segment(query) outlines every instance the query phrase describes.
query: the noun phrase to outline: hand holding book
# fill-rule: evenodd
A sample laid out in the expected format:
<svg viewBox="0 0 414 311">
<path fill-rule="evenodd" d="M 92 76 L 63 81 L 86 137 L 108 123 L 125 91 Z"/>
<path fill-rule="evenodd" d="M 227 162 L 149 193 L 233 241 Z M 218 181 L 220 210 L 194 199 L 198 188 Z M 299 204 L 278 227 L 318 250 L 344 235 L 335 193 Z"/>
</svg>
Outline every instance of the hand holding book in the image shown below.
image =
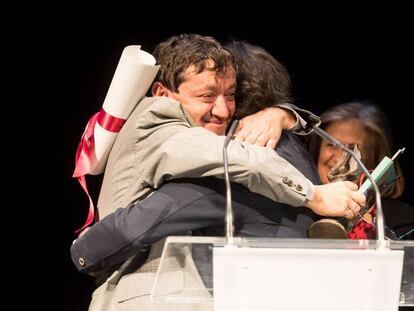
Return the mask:
<svg viewBox="0 0 414 311">
<path fill-rule="evenodd" d="M 404 148 L 397 151 L 397 152 L 391 159 L 386 156 L 382 160 L 371 174 L 377 184 L 381 194 L 385 193 L 389 188 L 400 176 L 397 176 L 395 168 L 394 161 L 398 156 L 404 152 L 405 148 Z M 359 215 L 347 224 L 347 231 L 349 231 L 360 221 L 364 214 L 368 212 L 372 208 L 375 203 L 375 192 L 372 185 L 371 181 L 367 178 L 364 183 L 360 187 L 358 191 L 364 194 L 367 198 L 365 207 L 360 210 Z"/>
<path fill-rule="evenodd" d="M 369 179 L 366 179 L 360 187 L 358 191 L 362 193 L 367 197 L 366 204 L 352 220 L 350 221 L 343 217 L 335 218 L 337 219 L 325 218 L 317 221 L 311 225 L 308 231 L 309 238 L 347 238 L 348 233 L 363 219 L 369 223 L 373 224 L 373 219 L 367 221 L 363 216 L 375 206 L 375 191 Z M 398 155 L 402 153 L 405 149 L 400 149 L 391 159 L 385 156 L 375 169 L 371 174 L 377 185 L 381 193 L 384 194 L 389 188 L 400 176 L 396 176 L 394 161 Z M 338 161 L 332 171 L 343 171 L 338 175 L 340 180 L 355 180 L 356 173 L 360 172 L 351 162 L 356 160 L 342 156 Z M 353 151 L 360 157 L 359 150 L 355 144 Z M 330 182 L 335 181 L 334 176 L 336 174 L 331 174 Z M 348 168 L 348 171 L 336 169 L 339 167 Z"/>
</svg>

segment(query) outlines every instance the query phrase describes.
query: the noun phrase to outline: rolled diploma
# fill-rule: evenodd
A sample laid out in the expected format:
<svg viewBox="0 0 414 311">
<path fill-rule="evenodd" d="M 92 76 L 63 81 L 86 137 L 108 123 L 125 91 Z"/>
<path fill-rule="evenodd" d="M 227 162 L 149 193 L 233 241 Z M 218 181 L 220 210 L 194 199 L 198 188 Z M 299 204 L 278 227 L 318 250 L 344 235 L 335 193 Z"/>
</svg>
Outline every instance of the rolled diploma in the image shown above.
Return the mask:
<svg viewBox="0 0 414 311">
<path fill-rule="evenodd" d="M 140 49 L 140 45 L 131 45 L 124 49 L 103 104 L 103 109 L 112 116 L 123 119 L 127 119 L 138 103 L 145 95 L 156 75 L 159 69 L 159 65 L 155 65 L 156 61 L 152 55 Z M 94 153 L 95 158 L 91 161 L 96 161 L 92 168 L 90 174 L 95 175 L 99 174 L 103 172 L 111 149 L 118 134 L 107 130 L 102 127 L 97 122 L 94 129 L 95 148 Z"/>
</svg>

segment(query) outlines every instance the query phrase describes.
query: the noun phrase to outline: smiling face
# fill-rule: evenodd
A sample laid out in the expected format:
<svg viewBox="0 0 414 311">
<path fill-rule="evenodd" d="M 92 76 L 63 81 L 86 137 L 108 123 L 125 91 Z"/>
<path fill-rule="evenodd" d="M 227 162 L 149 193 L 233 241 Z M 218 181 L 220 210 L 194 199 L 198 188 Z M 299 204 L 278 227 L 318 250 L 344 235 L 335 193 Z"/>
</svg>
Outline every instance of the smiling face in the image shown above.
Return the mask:
<svg viewBox="0 0 414 311">
<path fill-rule="evenodd" d="M 342 121 L 337 121 L 330 123 L 326 129 L 326 132 L 343 144 L 347 144 L 352 145 L 357 144 L 363 155 L 364 153 L 364 144 L 366 133 L 364 129 L 358 121 L 354 119 Z M 323 184 L 329 183 L 327 176 L 329 171 L 337 162 L 342 152 L 339 148 L 335 147 L 330 143 L 322 139 L 317 166 L 320 177 Z"/>
<path fill-rule="evenodd" d="M 178 92 L 173 92 L 167 89 L 163 85 L 158 84 L 153 92 L 155 96 L 166 96 L 174 99 L 181 103 L 183 107 L 187 110 L 197 125 L 205 128 L 219 135 L 224 135 L 229 124 L 233 116 L 235 109 L 236 73 L 233 67 L 227 67 L 224 73 L 218 73 L 213 70 L 206 69 L 200 73 L 196 73 L 195 68 L 191 66 L 185 71 L 184 80 L 178 87 Z"/>
</svg>

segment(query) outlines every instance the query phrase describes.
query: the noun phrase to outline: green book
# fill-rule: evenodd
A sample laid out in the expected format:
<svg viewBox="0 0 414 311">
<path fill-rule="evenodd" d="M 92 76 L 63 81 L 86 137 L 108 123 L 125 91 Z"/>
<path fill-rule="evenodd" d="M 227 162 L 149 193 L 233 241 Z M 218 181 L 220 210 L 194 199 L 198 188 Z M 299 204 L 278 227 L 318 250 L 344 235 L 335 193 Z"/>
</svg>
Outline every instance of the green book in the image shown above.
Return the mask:
<svg viewBox="0 0 414 311">
<path fill-rule="evenodd" d="M 406 150 L 403 148 L 397 151 L 391 159 L 386 156 L 382 160 L 371 174 L 377 185 L 382 195 L 397 179 L 401 176 L 396 176 L 396 173 L 394 163 L 395 159 Z M 370 180 L 366 179 L 364 183 L 361 186 L 358 191 L 362 193 L 367 196 L 367 203 L 369 203 L 369 198 L 373 197 L 375 201 L 375 193 Z"/>
<path fill-rule="evenodd" d="M 404 148 L 399 150 L 391 159 L 389 157 L 385 156 L 381 162 L 377 166 L 371 174 L 377 185 L 381 194 L 385 193 L 389 188 L 400 176 L 396 175 L 394 160 L 406 149 Z M 366 196 L 366 205 L 360 210 L 359 214 L 362 215 L 366 213 L 372 206 L 375 202 L 375 191 L 370 180 L 366 179 L 364 183 L 361 186 L 358 191 L 362 193 Z M 360 219 L 358 217 L 353 220 L 346 225 L 347 229 L 349 232 L 352 228 Z"/>
<path fill-rule="evenodd" d="M 375 181 L 381 193 L 383 193 L 393 182 L 396 178 L 396 174 L 394 165 L 394 161 L 389 158 L 386 155 L 371 174 Z M 368 196 L 375 195 L 374 190 L 371 181 L 368 179 L 366 179 L 359 189 L 359 191 L 366 195 L 368 200 Z"/>
</svg>

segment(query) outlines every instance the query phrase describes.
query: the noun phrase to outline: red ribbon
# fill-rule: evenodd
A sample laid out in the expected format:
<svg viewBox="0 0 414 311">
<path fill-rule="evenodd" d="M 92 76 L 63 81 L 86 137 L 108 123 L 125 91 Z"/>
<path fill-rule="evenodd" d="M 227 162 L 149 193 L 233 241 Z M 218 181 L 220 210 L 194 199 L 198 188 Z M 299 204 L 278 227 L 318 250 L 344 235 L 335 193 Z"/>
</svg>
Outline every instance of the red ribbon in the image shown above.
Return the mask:
<svg viewBox="0 0 414 311">
<path fill-rule="evenodd" d="M 95 152 L 94 129 L 97 122 L 103 128 L 111 132 L 118 133 L 126 121 L 127 120 L 115 117 L 109 114 L 102 108 L 100 112 L 94 114 L 88 122 L 84 133 L 83 134 L 76 153 L 75 166 L 73 177 L 77 177 L 79 182 L 87 195 L 89 199 L 89 210 L 86 222 L 81 228 L 75 231 L 77 233 L 89 226 L 93 222 L 95 215 L 93 201 L 88 191 L 85 175 L 90 173 L 93 168 L 93 159 L 95 159 Z"/>
</svg>

